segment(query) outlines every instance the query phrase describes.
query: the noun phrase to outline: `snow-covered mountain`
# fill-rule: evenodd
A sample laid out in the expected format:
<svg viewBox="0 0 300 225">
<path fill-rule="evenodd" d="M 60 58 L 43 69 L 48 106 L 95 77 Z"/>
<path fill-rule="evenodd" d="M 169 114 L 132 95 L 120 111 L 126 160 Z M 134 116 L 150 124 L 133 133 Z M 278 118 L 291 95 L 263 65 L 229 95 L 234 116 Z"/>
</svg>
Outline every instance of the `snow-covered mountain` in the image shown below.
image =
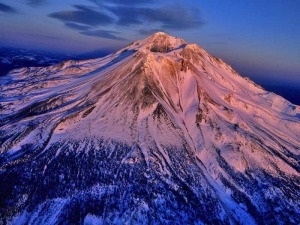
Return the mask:
<svg viewBox="0 0 300 225">
<path fill-rule="evenodd" d="M 52 65 L 57 64 L 68 59 L 78 59 L 79 57 L 78 56 L 74 56 L 58 54 L 51 53 L 46 51 L 36 50 L 31 50 L 15 48 L 4 47 L 0 47 L 0 76 L 3 76 L 7 74 L 10 70 L 23 67 L 35 67 L 39 66 L 39 67 Z"/>
<path fill-rule="evenodd" d="M 115 53 L 102 58 L 82 61 L 68 61 L 54 66 L 34 68 L 24 68 L 12 71 L 8 76 L 1 78 L 0 95 L 0 219 L 3 224 L 209 224 L 300 224 L 300 107 L 292 104 L 279 96 L 264 90 L 250 80 L 242 77 L 223 61 L 210 55 L 199 46 L 160 32 L 140 41 L 135 42 Z"/>
</svg>

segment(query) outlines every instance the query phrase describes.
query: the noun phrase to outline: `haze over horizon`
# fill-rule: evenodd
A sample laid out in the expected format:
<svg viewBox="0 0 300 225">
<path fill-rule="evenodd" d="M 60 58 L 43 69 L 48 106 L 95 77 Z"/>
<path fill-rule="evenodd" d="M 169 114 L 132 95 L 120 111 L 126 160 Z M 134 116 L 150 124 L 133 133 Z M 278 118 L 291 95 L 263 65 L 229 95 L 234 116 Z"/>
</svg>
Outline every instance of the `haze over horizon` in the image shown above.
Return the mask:
<svg viewBox="0 0 300 225">
<path fill-rule="evenodd" d="M 300 53 L 300 47 L 298 43 L 300 38 L 300 16 L 298 12 L 300 3 L 296 1 L 258 1 L 229 3 L 214 1 L 198 1 L 194 0 L 186 1 L 181 0 L 160 2 L 156 0 L 147 1 L 91 0 L 82 1 L 76 0 L 59 1 L 39 0 L 22 0 L 16 1 L 0 0 L 0 23 L 1 27 L 0 46 L 11 46 L 32 49 L 40 49 L 67 54 L 78 54 L 96 50 L 102 50 L 106 52 L 112 52 L 135 40 L 143 38 L 156 31 L 163 31 L 173 35 L 198 44 L 209 52 L 229 63 L 239 72 L 243 75 L 250 76 L 262 81 L 274 80 L 274 85 L 283 80 L 291 84 L 300 83 L 300 67 L 299 63 Z"/>
</svg>

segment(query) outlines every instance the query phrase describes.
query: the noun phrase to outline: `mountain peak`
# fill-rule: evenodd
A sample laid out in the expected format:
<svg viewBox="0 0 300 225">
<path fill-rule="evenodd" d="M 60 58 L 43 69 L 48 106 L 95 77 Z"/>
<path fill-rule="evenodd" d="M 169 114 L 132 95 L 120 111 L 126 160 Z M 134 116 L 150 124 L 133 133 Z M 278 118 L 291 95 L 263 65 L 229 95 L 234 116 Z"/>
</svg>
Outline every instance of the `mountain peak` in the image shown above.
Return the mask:
<svg viewBox="0 0 300 225">
<path fill-rule="evenodd" d="M 157 38 L 164 39 L 176 39 L 177 37 L 172 36 L 167 33 L 163 32 L 156 32 L 146 38 L 147 39 L 151 39 L 153 40 Z"/>
<path fill-rule="evenodd" d="M 172 36 L 164 32 L 160 31 L 158 32 L 156 32 L 149 36 L 155 36 L 162 35 L 171 37 Z"/>
<path fill-rule="evenodd" d="M 182 39 L 175 37 L 163 32 L 157 32 L 153 34 L 142 40 L 137 41 L 132 43 L 129 47 L 126 48 L 128 51 L 129 49 L 134 50 L 143 50 L 153 52 L 162 53 L 166 53 L 175 49 L 182 48 L 188 43 Z"/>
<path fill-rule="evenodd" d="M 182 47 L 182 46 L 187 44 L 187 42 L 177 37 L 171 36 L 166 33 L 162 32 L 159 32 L 155 33 L 146 39 L 147 40 L 147 44 L 151 52 L 159 52 L 164 53 L 172 50 L 178 48 Z"/>
</svg>

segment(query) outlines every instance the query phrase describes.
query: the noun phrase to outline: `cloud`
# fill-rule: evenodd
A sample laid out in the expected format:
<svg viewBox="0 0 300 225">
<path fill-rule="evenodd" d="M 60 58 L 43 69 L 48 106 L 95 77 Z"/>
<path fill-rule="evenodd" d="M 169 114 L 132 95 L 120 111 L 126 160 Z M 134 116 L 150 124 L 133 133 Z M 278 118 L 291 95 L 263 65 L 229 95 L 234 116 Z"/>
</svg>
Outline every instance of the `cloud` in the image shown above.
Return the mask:
<svg viewBox="0 0 300 225">
<path fill-rule="evenodd" d="M 98 10 L 94 8 L 82 5 L 74 5 L 75 9 L 74 10 L 66 11 L 55 12 L 50 14 L 49 17 L 57 19 L 64 22 L 65 26 L 74 30 L 80 31 L 79 33 L 87 36 L 91 36 L 115 40 L 127 40 L 123 38 L 116 35 L 121 33 L 107 30 L 99 29 L 98 30 L 99 26 L 108 26 L 116 24 L 114 19 L 106 13 L 102 11 Z"/>
<path fill-rule="evenodd" d="M 47 1 L 48 0 L 27 0 L 27 4 L 33 7 L 35 7 L 45 4 Z"/>
<path fill-rule="evenodd" d="M 73 22 L 87 25 L 91 26 L 104 25 L 109 25 L 113 23 L 114 19 L 110 16 L 103 12 L 95 10 L 92 8 L 87 6 L 81 5 L 75 5 L 73 6 L 77 9 L 73 10 L 56 12 L 49 14 L 49 17 L 51 17 L 59 20 L 65 23 L 69 22 Z"/>
<path fill-rule="evenodd" d="M 17 11 L 12 7 L 8 5 L 1 3 L 0 4 L 0 11 L 7 13 L 17 13 Z"/>
<path fill-rule="evenodd" d="M 102 6 L 104 4 L 108 4 L 125 5 L 137 5 L 150 4 L 156 1 L 157 0 L 89 0 L 89 1 Z"/>
<path fill-rule="evenodd" d="M 91 29 L 91 28 L 90 26 L 82 25 L 76 23 L 70 22 L 66 23 L 65 22 L 65 26 L 66 26 L 72 29 L 76 30 L 83 31 Z"/>
<path fill-rule="evenodd" d="M 163 29 L 174 30 L 183 30 L 198 27 L 205 24 L 200 15 L 200 11 L 197 7 L 193 8 L 189 8 L 179 4 L 166 5 L 160 6 L 159 5 L 155 6 L 152 4 L 157 0 L 149 0 L 151 1 L 143 0 L 88 0 L 98 5 L 101 9 L 105 9 L 113 14 L 117 18 L 116 25 L 122 26 L 139 25 L 143 25 L 147 23 L 159 30 Z"/>
<path fill-rule="evenodd" d="M 121 34 L 118 32 L 113 31 L 99 30 L 92 30 L 88 31 L 83 31 L 79 33 L 89 36 L 99 37 L 108 39 L 117 40 L 127 40 L 125 39 L 117 36 L 114 34 Z"/>
<path fill-rule="evenodd" d="M 88 0 L 96 5 L 93 6 L 77 5 L 73 5 L 74 9 L 72 10 L 65 10 L 51 13 L 48 16 L 62 21 L 68 28 L 79 31 L 79 33 L 84 35 L 116 40 L 127 40 L 122 38 L 120 33 L 109 30 L 114 28 L 118 29 L 122 29 L 130 27 L 130 29 L 135 29 L 139 34 L 148 35 L 158 31 L 167 30 L 185 30 L 201 26 L 204 23 L 197 8 L 192 9 L 177 4 L 160 6 L 158 5 L 148 4 L 150 1 L 142 0 L 138 1 L 137 5 L 133 4 L 125 5 L 125 3 L 132 3 L 136 0 Z M 149 3 L 156 1 L 157 0 L 153 0 Z M 140 27 L 148 27 L 145 29 Z"/>
<path fill-rule="evenodd" d="M 157 8 L 149 7 L 139 7 L 117 6 L 107 6 L 107 9 L 116 15 L 118 18 L 117 24 L 121 26 L 137 25 L 141 25 L 146 23 L 150 23 L 160 27 L 164 29 L 178 30 L 178 29 L 182 30 L 197 27 L 203 24 L 203 20 L 199 17 L 199 10 L 195 9 L 186 8 L 182 6 L 178 5 L 172 5 L 168 6 L 162 6 Z"/>
</svg>

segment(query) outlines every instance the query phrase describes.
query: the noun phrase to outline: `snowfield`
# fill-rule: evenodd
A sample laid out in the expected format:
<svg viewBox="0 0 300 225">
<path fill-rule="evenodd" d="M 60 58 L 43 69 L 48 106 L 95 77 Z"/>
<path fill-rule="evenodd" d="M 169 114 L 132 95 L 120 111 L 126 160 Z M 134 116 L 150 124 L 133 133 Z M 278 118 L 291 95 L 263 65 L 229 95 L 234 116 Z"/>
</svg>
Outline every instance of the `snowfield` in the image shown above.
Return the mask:
<svg viewBox="0 0 300 225">
<path fill-rule="evenodd" d="M 0 78 L 0 223 L 8 224 L 300 224 L 300 107 L 291 103 L 279 96 L 265 90 L 250 80 L 239 75 L 228 65 L 221 60 L 210 55 L 196 44 L 190 44 L 181 39 L 159 32 L 143 40 L 137 41 L 115 53 L 102 58 L 82 61 L 68 61 L 54 66 L 35 68 L 25 68 L 14 70 L 7 76 Z"/>
</svg>

